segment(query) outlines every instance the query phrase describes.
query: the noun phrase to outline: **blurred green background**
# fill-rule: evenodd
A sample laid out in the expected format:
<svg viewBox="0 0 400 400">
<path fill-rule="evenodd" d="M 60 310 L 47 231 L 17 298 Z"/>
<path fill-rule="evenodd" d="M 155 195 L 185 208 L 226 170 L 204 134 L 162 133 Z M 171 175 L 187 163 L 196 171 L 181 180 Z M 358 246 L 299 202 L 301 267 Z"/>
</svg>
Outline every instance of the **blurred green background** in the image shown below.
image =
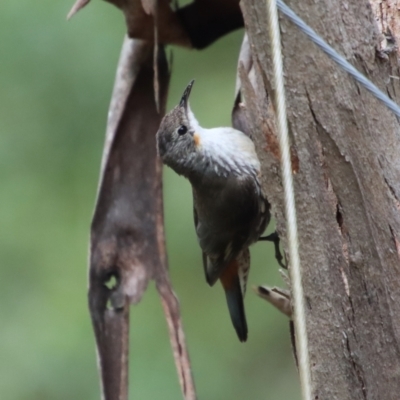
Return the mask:
<svg viewBox="0 0 400 400">
<path fill-rule="evenodd" d="M 4 1 L 0 3 L 0 249 L 0 396 L 1 400 L 100 399 L 94 340 L 86 300 L 89 227 L 94 205 L 108 106 L 121 44 L 125 29 L 123 17 L 119 10 L 102 1 L 94 1 L 67 24 L 65 17 L 74 1 Z M 174 288 L 179 297 L 199 398 L 210 400 L 299 399 L 298 378 L 291 353 L 287 319 L 249 291 L 246 301 L 250 340 L 245 344 L 239 343 L 230 322 L 223 292 L 219 284 L 210 289 L 205 282 L 192 220 L 192 203 L 189 183 L 165 169 L 165 209 L 170 268 Z M 230 124 L 237 58 L 243 32 L 239 31 L 229 35 L 202 52 L 174 49 L 174 63 L 168 107 L 176 105 L 186 84 L 194 77 L 196 81 L 190 104 L 199 120 L 206 127 Z M 180 399 L 181 395 L 161 306 L 152 283 L 141 303 L 131 311 L 130 398 L 139 400 Z M 249 286 L 264 283 L 282 285 L 270 243 L 260 243 L 252 247 L 253 260 Z"/>
</svg>

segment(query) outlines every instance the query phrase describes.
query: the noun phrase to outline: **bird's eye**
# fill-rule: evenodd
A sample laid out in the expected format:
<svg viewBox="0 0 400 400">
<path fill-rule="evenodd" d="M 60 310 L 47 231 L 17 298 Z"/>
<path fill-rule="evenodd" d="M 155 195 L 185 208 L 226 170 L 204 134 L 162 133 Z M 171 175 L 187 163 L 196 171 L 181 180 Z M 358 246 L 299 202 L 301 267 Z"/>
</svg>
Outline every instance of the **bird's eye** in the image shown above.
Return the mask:
<svg viewBox="0 0 400 400">
<path fill-rule="evenodd" d="M 187 128 L 185 125 L 181 125 L 178 130 L 179 131 L 177 131 L 179 135 L 183 135 L 186 134 L 188 129 Z"/>
</svg>

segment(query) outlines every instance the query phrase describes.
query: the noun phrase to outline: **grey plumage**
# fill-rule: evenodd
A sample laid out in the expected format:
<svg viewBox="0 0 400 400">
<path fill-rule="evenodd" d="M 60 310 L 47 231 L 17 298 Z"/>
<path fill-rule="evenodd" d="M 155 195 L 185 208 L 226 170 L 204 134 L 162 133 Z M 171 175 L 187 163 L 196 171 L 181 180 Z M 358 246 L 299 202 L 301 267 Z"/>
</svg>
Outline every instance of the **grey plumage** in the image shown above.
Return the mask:
<svg viewBox="0 0 400 400">
<path fill-rule="evenodd" d="M 259 181 L 260 167 L 253 143 L 245 134 L 232 128 L 223 128 L 205 129 L 200 126 L 189 107 L 188 99 L 193 84 L 193 80 L 185 91 L 179 104 L 163 118 L 157 135 L 158 152 L 164 163 L 189 180 L 193 190 L 194 218 L 197 237 L 203 253 L 203 261 L 206 280 L 212 286 L 220 278 L 225 290 L 231 318 L 240 340 L 245 341 L 247 337 L 247 325 L 244 313 L 243 298 L 250 261 L 248 247 L 257 240 L 263 232 L 270 219 L 269 204 L 262 193 Z"/>
</svg>

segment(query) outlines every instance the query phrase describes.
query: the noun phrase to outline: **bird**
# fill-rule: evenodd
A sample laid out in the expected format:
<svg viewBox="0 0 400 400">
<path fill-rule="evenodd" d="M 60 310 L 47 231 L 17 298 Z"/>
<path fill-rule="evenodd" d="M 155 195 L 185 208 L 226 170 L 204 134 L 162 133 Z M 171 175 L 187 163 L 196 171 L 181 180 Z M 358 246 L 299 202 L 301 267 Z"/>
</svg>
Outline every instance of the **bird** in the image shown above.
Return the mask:
<svg viewBox="0 0 400 400">
<path fill-rule="evenodd" d="M 192 187 L 193 197 L 193 209 L 195 229 L 202 254 L 205 277 L 208 284 L 212 287 L 219 279 L 223 287 L 232 323 L 241 342 L 246 342 L 248 335 L 248 330 L 244 306 L 244 298 L 250 263 L 249 246 L 259 240 L 270 221 L 270 205 L 262 191 L 260 181 L 260 164 L 252 139 L 244 133 L 231 127 L 221 127 L 209 129 L 201 127 L 189 105 L 189 98 L 194 81 L 193 79 L 186 88 L 178 105 L 163 117 L 156 138 L 158 154 L 164 164 L 170 167 L 178 174 L 188 179 Z"/>
</svg>

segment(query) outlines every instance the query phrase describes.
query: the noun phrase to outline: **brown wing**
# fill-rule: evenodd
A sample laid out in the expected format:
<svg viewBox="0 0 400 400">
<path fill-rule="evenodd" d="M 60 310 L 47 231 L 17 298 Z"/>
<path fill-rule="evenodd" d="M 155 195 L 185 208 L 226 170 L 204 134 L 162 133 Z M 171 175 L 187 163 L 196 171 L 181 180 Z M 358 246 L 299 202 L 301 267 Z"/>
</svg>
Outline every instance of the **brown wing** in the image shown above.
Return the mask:
<svg viewBox="0 0 400 400">
<path fill-rule="evenodd" d="M 203 204 L 202 214 L 199 215 L 199 210 L 194 209 L 194 215 L 196 231 L 200 246 L 203 252 L 203 264 L 207 282 L 212 285 L 217 281 L 224 268 L 251 244 L 257 240 L 269 219 L 269 206 L 264 198 L 260 195 L 258 182 L 254 180 L 241 181 L 239 187 L 236 179 L 227 183 L 222 190 L 218 191 L 218 195 L 204 207 L 204 203 L 208 199 L 200 198 L 198 192 L 195 204 Z"/>
<path fill-rule="evenodd" d="M 193 212 L 194 222 L 196 233 L 198 229 L 198 216 L 196 208 L 194 202 L 193 203 Z M 202 253 L 202 258 L 204 271 L 206 279 L 207 281 L 207 256 L 203 250 Z"/>
</svg>

